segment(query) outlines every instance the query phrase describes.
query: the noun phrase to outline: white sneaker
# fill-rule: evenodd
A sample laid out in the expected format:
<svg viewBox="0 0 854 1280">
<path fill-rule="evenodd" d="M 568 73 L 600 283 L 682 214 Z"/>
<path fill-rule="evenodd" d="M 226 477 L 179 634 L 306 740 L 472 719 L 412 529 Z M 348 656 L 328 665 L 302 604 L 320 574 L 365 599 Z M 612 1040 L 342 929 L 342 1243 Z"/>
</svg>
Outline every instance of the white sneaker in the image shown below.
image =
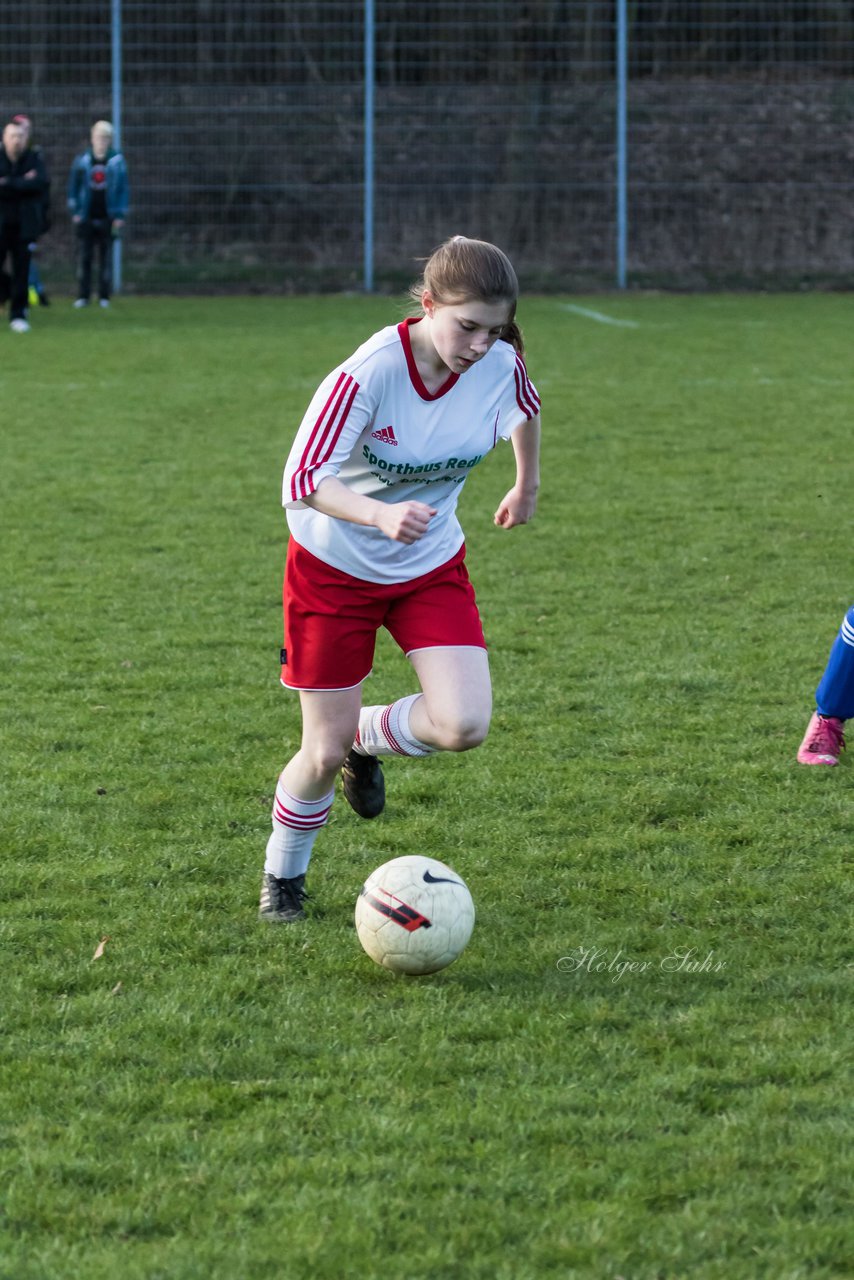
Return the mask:
<svg viewBox="0 0 854 1280">
<path fill-rule="evenodd" d="M 75 309 L 79 309 L 84 308 L 88 306 L 88 299 L 83 298 L 79 298 L 74 301 L 73 306 Z"/>
<path fill-rule="evenodd" d="M 25 333 L 31 330 L 30 324 L 24 319 L 20 318 L 15 318 L 10 323 L 10 328 L 13 332 L 20 333 Z"/>
<path fill-rule="evenodd" d="M 99 306 L 102 308 L 110 308 L 110 301 L 107 299 L 99 299 Z"/>
</svg>

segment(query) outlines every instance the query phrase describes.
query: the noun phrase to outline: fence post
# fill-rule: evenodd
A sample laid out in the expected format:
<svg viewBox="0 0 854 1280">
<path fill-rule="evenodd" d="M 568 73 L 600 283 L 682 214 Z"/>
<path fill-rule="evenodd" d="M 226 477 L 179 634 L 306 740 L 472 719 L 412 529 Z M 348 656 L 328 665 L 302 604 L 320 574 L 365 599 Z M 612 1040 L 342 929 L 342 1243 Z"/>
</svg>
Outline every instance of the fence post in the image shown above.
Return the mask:
<svg viewBox="0 0 854 1280">
<path fill-rule="evenodd" d="M 374 99 L 375 77 L 375 11 L 374 0 L 364 0 L 364 114 L 363 207 L 364 235 L 363 257 L 364 289 L 366 293 L 372 293 L 374 286 Z"/>
<path fill-rule="evenodd" d="M 117 151 L 121 150 L 122 98 L 122 0 L 111 0 L 111 59 L 113 144 Z M 122 282 L 122 247 L 120 237 L 115 237 L 112 243 L 113 271 L 113 288 L 115 293 L 121 292 Z"/>
<path fill-rule="evenodd" d="M 616 249 L 617 271 L 616 284 L 621 290 L 626 287 L 627 233 L 627 73 L 628 69 L 627 50 L 628 39 L 627 20 L 627 0 L 617 0 L 616 51 L 616 222 L 617 236 Z"/>
</svg>

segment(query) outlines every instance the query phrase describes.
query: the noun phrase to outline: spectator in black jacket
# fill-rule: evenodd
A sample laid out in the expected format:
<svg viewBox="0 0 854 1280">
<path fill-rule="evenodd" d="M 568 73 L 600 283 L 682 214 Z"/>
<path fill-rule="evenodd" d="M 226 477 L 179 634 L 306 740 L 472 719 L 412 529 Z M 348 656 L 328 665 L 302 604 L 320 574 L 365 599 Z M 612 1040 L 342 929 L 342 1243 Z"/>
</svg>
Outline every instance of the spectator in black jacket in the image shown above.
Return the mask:
<svg viewBox="0 0 854 1280">
<path fill-rule="evenodd" d="M 40 235 L 46 234 L 50 227 L 50 182 L 46 164 L 41 148 L 32 142 L 32 134 L 33 128 L 31 119 L 26 114 L 17 114 L 12 117 L 12 122 L 21 125 L 25 132 L 25 144 L 28 149 L 42 156 L 45 167 L 47 183 L 42 202 L 42 215 Z M 41 279 L 37 263 L 37 243 L 34 239 L 29 245 L 31 254 L 28 281 L 28 301 L 32 306 L 37 302 L 43 306 L 49 305 L 49 299 Z"/>
<path fill-rule="evenodd" d="M 0 269 L 8 254 L 11 259 L 10 318 L 12 331 L 23 333 L 30 329 L 26 317 L 30 254 L 29 245 L 40 234 L 47 180 L 44 164 L 39 154 L 27 148 L 25 130 L 18 124 L 11 122 L 4 127 L 0 149 Z"/>
</svg>

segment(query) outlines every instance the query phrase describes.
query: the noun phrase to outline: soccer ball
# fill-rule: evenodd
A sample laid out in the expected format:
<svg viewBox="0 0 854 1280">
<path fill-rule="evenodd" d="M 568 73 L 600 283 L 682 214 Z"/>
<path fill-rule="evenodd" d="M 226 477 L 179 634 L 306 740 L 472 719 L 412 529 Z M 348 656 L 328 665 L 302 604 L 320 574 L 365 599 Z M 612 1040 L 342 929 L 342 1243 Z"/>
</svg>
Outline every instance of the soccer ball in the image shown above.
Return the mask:
<svg viewBox="0 0 854 1280">
<path fill-rule="evenodd" d="M 395 972 L 417 975 L 433 973 L 451 964 L 462 952 L 471 936 L 475 915 L 471 894 L 461 877 L 440 861 L 419 855 L 406 855 L 383 864 L 368 877 L 356 902 L 355 925 L 362 947 L 376 963 Z"/>
</svg>

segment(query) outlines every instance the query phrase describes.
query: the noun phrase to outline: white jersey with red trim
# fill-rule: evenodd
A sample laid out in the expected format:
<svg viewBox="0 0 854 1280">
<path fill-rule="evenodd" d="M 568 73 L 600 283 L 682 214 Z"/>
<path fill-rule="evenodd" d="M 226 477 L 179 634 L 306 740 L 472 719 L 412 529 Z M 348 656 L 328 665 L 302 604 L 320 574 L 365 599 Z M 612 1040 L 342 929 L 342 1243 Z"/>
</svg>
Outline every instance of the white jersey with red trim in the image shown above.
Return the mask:
<svg viewBox="0 0 854 1280">
<path fill-rule="evenodd" d="M 284 472 L 283 500 L 292 537 L 314 556 L 352 576 L 379 583 L 405 582 L 441 566 L 455 554 L 464 539 L 455 511 L 466 476 L 501 439 L 507 439 L 516 427 L 537 415 L 540 402 L 521 357 L 510 344 L 500 340 L 463 375 L 451 374 L 437 392 L 428 392 L 418 372 L 410 343 L 409 329 L 416 319 L 380 330 L 324 380 L 311 402 L 293 444 Z M 334 476 L 354 491 L 391 504 L 416 499 L 437 509 L 423 538 L 409 545 L 391 539 L 373 527 L 361 526 L 314 510 L 302 502 L 326 476 Z"/>
</svg>

